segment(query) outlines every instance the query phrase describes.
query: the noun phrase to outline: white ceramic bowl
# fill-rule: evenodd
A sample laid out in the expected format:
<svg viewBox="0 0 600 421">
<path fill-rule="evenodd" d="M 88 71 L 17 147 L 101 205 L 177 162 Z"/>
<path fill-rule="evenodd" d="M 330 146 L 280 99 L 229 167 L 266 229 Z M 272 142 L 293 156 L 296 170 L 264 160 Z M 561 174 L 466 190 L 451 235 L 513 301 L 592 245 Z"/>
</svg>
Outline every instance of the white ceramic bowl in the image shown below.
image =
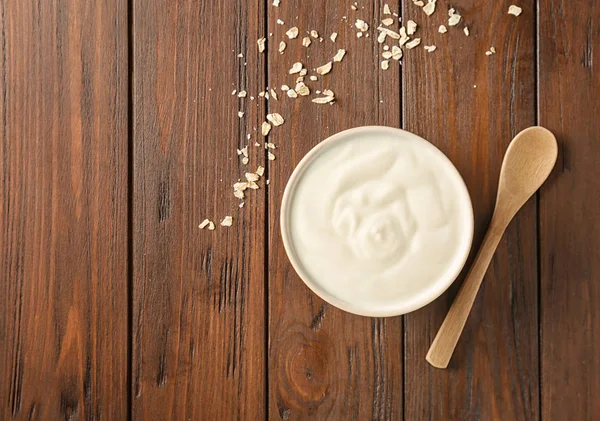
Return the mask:
<svg viewBox="0 0 600 421">
<path fill-rule="evenodd" d="M 463 268 L 470 251 L 473 234 L 473 214 L 471 202 L 467 188 L 459 173 L 447 157 L 433 145 L 425 140 L 409 132 L 394 128 L 379 126 L 366 126 L 347 130 L 334 135 L 315 146 L 301 161 L 295 169 L 288 182 L 283 197 L 280 220 L 283 244 L 294 269 L 309 288 L 324 300 L 341 309 L 355 314 L 374 317 L 385 317 L 405 314 L 427 305 L 441 295 L 452 283 Z M 429 280 L 419 293 L 404 297 L 382 306 L 362 303 L 359 297 L 352 300 L 338 298 L 306 270 L 294 244 L 291 213 L 298 185 L 302 180 L 311 164 L 332 148 L 357 138 L 357 137 L 376 136 L 400 141 L 407 141 L 418 144 L 418 148 L 429 157 L 433 156 L 442 165 L 435 165 L 434 176 L 444 177 L 451 182 L 455 192 L 452 197 L 453 207 L 456 202 L 460 211 L 460 234 L 456 248 L 447 267 L 438 278 Z"/>
</svg>

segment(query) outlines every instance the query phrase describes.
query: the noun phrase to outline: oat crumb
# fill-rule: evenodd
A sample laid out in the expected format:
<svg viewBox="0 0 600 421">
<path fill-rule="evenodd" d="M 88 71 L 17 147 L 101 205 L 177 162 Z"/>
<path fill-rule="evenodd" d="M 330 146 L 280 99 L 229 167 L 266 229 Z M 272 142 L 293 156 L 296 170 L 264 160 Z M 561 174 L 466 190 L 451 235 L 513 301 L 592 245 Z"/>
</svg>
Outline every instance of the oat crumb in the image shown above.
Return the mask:
<svg viewBox="0 0 600 421">
<path fill-rule="evenodd" d="M 518 6 L 514 5 L 510 5 L 507 13 L 515 16 L 519 16 L 522 12 L 522 8 Z"/>
</svg>

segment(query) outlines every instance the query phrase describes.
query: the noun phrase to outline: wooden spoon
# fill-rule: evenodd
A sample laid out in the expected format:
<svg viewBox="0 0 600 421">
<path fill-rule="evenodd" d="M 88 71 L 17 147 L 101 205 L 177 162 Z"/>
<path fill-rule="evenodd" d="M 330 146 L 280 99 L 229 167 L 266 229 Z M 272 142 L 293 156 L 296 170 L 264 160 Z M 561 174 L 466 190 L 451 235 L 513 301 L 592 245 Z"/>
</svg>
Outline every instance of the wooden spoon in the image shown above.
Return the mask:
<svg viewBox="0 0 600 421">
<path fill-rule="evenodd" d="M 544 127 L 531 127 L 522 131 L 511 141 L 502 164 L 496 203 L 490 226 L 472 266 L 459 292 L 437 334 L 425 358 L 433 367 L 446 368 L 461 334 L 485 274 L 499 242 L 507 226 L 517 212 L 538 189 L 548 177 L 557 159 L 557 143 L 553 134 Z"/>
</svg>

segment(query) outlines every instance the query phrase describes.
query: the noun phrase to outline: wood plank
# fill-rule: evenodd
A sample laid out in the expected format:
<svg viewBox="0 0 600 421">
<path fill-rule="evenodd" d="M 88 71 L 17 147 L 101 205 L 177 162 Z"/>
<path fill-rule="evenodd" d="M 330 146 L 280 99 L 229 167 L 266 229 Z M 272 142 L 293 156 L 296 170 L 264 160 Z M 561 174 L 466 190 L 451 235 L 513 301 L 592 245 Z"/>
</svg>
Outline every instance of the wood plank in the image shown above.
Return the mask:
<svg viewBox="0 0 600 421">
<path fill-rule="evenodd" d="M 233 196 L 232 185 L 248 169 L 254 170 L 263 159 L 264 149 L 251 147 L 250 165 L 242 166 L 235 150 L 247 144 L 246 133 L 254 135 L 263 104 L 249 98 L 251 92 L 255 97 L 265 78 L 265 55 L 258 56 L 256 40 L 264 30 L 264 10 L 261 2 L 223 1 L 154 0 L 134 2 L 134 204 L 133 239 L 134 246 L 133 385 L 133 420 L 193 419 L 206 420 L 262 419 L 265 412 L 265 352 L 264 277 L 265 189 L 249 193 L 243 209 L 238 208 L 238 200 Z M 215 220 L 216 231 L 199 230 L 198 225 L 205 218 Z M 235 217 L 231 228 L 219 227 L 219 222 L 226 214 Z M 231 95 L 233 89 L 249 91 L 248 98 L 240 99 Z M 239 119 L 238 110 L 246 111 L 245 118 Z"/>
<path fill-rule="evenodd" d="M 56 420 L 127 419 L 127 201 L 128 182 L 127 99 L 127 2 L 122 0 L 90 1 L 71 0 L 59 2 L 1 2 L 0 125 L 0 271 L 0 419 Z"/>
<path fill-rule="evenodd" d="M 597 55 L 600 50 L 600 6 L 599 2 L 579 1 L 541 0 L 538 8 L 539 42 L 539 122 L 554 132 L 559 140 L 559 157 L 554 173 L 540 194 L 541 328 L 541 375 L 542 417 L 545 421 L 571 419 L 589 420 L 597 418 L 600 411 L 600 278 L 600 197 L 598 193 L 600 184 L 599 157 L 600 74 Z"/>
<path fill-rule="evenodd" d="M 307 4 L 282 1 L 280 7 L 268 7 L 268 28 L 274 35 L 270 39 L 268 84 L 276 87 L 282 98 L 277 102 L 269 101 L 269 112 L 280 112 L 286 120 L 285 124 L 272 130 L 269 141 L 275 143 L 277 159 L 269 165 L 269 297 L 269 419 L 352 420 L 372 419 L 377 420 L 402 419 L 402 318 L 374 319 L 352 315 L 327 304 L 310 291 L 297 276 L 287 258 L 280 238 L 279 213 L 283 190 L 294 167 L 313 146 L 336 132 L 361 125 L 380 124 L 400 127 L 400 66 L 394 61 L 386 72 L 380 70 L 380 47 L 374 38 L 376 23 L 380 22 L 384 2 L 366 3 L 353 12 L 348 5 L 330 0 Z M 312 91 L 329 88 L 335 92 L 338 99 L 334 105 L 316 105 L 307 97 L 291 99 L 281 94 L 280 85 L 294 86 L 296 77 L 287 73 L 294 62 L 300 61 L 311 70 L 331 60 L 339 48 L 346 48 L 347 54 L 342 63 L 336 63 L 332 71 L 315 82 L 306 80 Z M 371 25 L 369 38 L 357 38 L 354 23 L 359 17 Z M 302 47 L 302 38 L 314 28 L 324 40 L 313 39 L 310 48 Z M 301 32 L 297 39 L 288 40 L 284 32 L 296 25 Z M 282 40 L 288 43 L 284 54 L 279 54 L 277 47 Z M 333 31 L 339 34 L 335 44 L 329 37 Z M 286 25 L 277 25 L 277 19 L 283 20 Z"/>
<path fill-rule="evenodd" d="M 439 24 L 447 20 L 449 3 L 438 1 L 436 14 L 428 18 L 410 0 L 404 0 L 404 20 L 412 19 L 422 25 L 418 33 L 425 45 L 435 44 L 438 50 L 429 54 L 421 47 L 406 53 L 403 67 L 404 127 L 431 141 L 450 157 L 466 181 L 474 205 L 475 225 L 474 248 L 478 248 L 491 217 L 502 158 L 510 139 L 522 129 L 535 123 L 534 34 L 534 1 L 522 2 L 523 14 L 517 17 L 506 14 L 511 1 L 490 2 L 484 7 L 474 0 L 460 0 L 451 4 L 464 18 L 458 27 L 449 27 L 446 34 L 437 33 Z M 430 367 L 424 357 L 457 291 L 459 281 L 442 297 L 427 307 L 406 316 L 405 338 L 406 372 L 405 419 L 447 420 L 452 419 L 538 420 L 538 341 L 536 203 L 531 199 L 510 225 L 491 264 L 449 368 L 444 371 Z M 493 45 L 498 53 L 489 57 L 484 54 Z M 470 28 L 470 37 L 463 34 L 463 23 Z"/>
</svg>

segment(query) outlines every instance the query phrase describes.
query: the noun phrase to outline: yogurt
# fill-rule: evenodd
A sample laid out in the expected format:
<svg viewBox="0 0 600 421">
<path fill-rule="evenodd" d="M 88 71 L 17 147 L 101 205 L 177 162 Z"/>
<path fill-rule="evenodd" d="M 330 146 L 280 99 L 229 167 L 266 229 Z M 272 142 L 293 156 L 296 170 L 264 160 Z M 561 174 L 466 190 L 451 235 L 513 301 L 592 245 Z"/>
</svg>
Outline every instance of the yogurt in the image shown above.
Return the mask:
<svg viewBox="0 0 600 421">
<path fill-rule="evenodd" d="M 321 143 L 309 152 L 294 171 L 284 193 L 281 222 L 283 242 L 292 264 L 305 283 L 319 296 L 340 308 L 358 314 L 372 316 L 389 316 L 407 313 L 428 304 L 444 292 L 461 270 L 469 253 L 473 234 L 473 213 L 468 191 L 457 170 L 444 154 L 427 141 L 413 134 L 397 129 L 382 127 L 362 127 L 341 132 Z"/>
</svg>

